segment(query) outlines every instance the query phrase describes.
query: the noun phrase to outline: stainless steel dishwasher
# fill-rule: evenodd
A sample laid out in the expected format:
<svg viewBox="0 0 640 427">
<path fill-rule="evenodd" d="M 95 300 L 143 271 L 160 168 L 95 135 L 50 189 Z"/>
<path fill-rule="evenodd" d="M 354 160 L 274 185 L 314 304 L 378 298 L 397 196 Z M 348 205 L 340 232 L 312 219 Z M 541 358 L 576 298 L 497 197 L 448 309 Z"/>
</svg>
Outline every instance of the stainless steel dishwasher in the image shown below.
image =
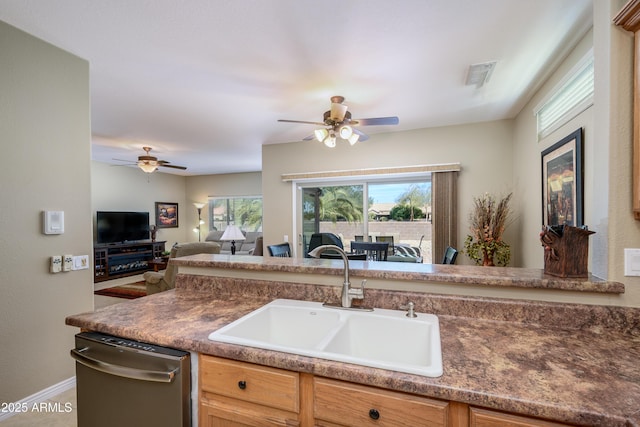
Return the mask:
<svg viewBox="0 0 640 427">
<path fill-rule="evenodd" d="M 186 352 L 93 332 L 84 332 L 75 335 L 75 348 L 71 350 L 71 355 L 76 361 L 77 411 L 78 427 L 148 426 L 161 427 L 189 427 L 191 422 L 190 387 L 190 354 Z"/>
</svg>

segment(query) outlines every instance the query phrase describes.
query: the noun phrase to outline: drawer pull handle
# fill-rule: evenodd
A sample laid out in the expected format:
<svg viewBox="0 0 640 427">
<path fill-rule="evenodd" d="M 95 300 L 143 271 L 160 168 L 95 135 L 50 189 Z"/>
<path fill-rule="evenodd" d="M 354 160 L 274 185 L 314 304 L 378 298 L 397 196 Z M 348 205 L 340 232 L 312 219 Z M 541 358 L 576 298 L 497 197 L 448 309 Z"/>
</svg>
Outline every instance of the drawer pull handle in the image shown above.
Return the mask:
<svg viewBox="0 0 640 427">
<path fill-rule="evenodd" d="M 380 414 L 378 410 L 374 409 L 370 409 L 369 411 L 369 415 L 371 419 L 376 420 L 377 420 L 380 418 Z"/>
<path fill-rule="evenodd" d="M 246 381 L 245 381 L 242 380 L 238 382 L 238 387 L 243 390 L 246 389 Z"/>
</svg>

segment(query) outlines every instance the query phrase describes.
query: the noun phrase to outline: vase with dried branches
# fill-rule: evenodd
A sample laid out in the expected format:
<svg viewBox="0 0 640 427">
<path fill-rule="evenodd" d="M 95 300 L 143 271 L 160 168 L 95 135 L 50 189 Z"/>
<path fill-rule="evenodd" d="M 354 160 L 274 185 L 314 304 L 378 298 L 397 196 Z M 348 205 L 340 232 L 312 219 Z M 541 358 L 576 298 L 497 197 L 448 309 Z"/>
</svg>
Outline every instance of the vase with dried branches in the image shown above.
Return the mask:
<svg viewBox="0 0 640 427">
<path fill-rule="evenodd" d="M 464 252 L 479 265 L 488 266 L 507 266 L 510 260 L 510 246 L 502 239 L 504 231 L 511 216 L 510 201 L 512 197 L 512 193 L 499 199 L 490 194 L 486 193 L 480 197 L 475 197 L 472 211 L 469 215 L 471 234 L 466 237 Z"/>
</svg>

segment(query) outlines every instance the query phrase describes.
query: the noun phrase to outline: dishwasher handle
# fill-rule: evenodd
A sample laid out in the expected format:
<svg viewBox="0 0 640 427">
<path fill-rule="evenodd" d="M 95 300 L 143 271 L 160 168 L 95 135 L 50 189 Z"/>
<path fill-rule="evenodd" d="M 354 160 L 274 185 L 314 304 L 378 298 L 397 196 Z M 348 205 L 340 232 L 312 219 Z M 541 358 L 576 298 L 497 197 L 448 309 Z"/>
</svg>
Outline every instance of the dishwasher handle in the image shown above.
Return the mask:
<svg viewBox="0 0 640 427">
<path fill-rule="evenodd" d="M 167 383 L 172 383 L 179 368 L 168 372 L 146 370 L 133 368 L 109 363 L 98 360 L 88 356 L 85 352 L 89 349 L 86 347 L 81 349 L 70 349 L 71 357 L 80 363 L 89 368 L 100 371 L 105 373 L 136 380 L 145 381 Z"/>
</svg>

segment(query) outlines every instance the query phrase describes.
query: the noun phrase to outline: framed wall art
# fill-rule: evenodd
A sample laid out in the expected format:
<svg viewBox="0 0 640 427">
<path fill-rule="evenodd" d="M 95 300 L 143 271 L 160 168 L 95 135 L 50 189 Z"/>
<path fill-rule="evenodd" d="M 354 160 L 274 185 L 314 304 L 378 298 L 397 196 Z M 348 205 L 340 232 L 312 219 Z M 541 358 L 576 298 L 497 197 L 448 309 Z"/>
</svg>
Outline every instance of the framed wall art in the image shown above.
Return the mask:
<svg viewBox="0 0 640 427">
<path fill-rule="evenodd" d="M 543 225 L 567 225 L 578 227 L 583 226 L 583 185 L 582 152 L 583 139 L 582 134 L 582 127 L 545 150 L 541 153 L 542 173 L 542 189 Z"/>
<path fill-rule="evenodd" d="M 159 228 L 178 228 L 178 203 L 155 202 L 155 210 L 156 226 Z"/>
</svg>

